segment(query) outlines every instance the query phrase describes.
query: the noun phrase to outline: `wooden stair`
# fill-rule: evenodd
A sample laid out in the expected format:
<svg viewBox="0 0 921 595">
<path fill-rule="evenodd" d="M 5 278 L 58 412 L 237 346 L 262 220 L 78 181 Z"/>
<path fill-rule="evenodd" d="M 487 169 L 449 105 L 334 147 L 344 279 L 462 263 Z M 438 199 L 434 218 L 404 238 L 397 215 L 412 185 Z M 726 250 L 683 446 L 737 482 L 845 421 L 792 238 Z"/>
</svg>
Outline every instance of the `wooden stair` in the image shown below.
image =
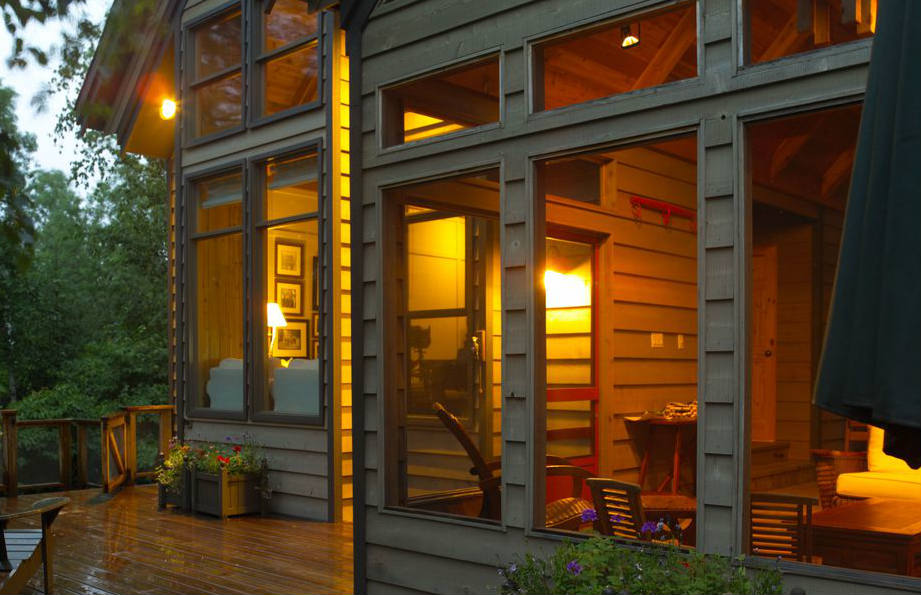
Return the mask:
<svg viewBox="0 0 921 595">
<path fill-rule="evenodd" d="M 774 442 L 753 442 L 751 449 L 751 464 L 750 487 L 752 492 L 767 491 L 816 481 L 812 463 L 807 460 L 789 460 L 789 443 L 781 441 Z"/>
</svg>

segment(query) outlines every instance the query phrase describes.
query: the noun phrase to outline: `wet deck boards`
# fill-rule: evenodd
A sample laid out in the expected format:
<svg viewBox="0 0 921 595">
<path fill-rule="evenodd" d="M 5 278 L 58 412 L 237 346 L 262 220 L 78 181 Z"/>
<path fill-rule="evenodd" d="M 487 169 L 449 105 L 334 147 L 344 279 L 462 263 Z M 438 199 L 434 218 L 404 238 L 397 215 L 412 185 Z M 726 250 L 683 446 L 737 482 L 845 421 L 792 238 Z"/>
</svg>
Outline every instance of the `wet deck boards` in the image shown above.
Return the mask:
<svg viewBox="0 0 921 595">
<path fill-rule="evenodd" d="M 205 516 L 157 510 L 156 489 L 146 486 L 127 488 L 113 497 L 101 495 L 98 489 L 61 493 L 72 500 L 53 525 L 57 537 L 54 564 L 57 593 L 91 595 L 158 593 L 165 594 L 259 593 L 352 593 L 352 525 L 313 522 L 281 517 L 239 517 L 223 521 Z M 3 499 L 1 509 L 10 511 L 29 507 L 32 502 L 48 495 L 19 496 L 18 501 Z M 35 528 L 38 522 L 36 518 L 29 521 L 11 524 L 11 528 Z M 29 585 L 41 593 L 40 571 Z"/>
</svg>

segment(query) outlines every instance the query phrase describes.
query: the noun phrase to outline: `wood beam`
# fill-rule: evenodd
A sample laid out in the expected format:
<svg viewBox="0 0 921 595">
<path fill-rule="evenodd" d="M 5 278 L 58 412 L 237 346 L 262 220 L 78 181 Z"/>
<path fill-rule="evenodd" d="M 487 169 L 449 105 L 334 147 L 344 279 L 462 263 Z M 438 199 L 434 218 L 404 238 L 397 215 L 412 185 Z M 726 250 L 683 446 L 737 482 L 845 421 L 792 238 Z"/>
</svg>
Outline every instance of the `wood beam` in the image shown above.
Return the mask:
<svg viewBox="0 0 921 595">
<path fill-rule="evenodd" d="M 854 148 L 849 148 L 840 153 L 829 166 L 822 176 L 821 187 L 821 194 L 823 202 L 827 202 L 831 197 L 831 193 L 837 189 L 840 185 L 848 180 L 849 174 L 852 168 L 855 154 Z"/>
<path fill-rule="evenodd" d="M 827 0 L 813 0 L 813 29 L 814 45 L 820 45 L 830 43 L 830 7 Z"/>
<path fill-rule="evenodd" d="M 772 154 L 769 174 L 769 178 L 773 180 L 777 178 L 783 171 L 793 160 L 812 135 L 814 130 L 808 130 L 800 135 L 786 137 L 782 140 Z"/>
<path fill-rule="evenodd" d="M 638 89 L 661 84 L 678 63 L 683 55 L 696 40 L 697 30 L 695 21 L 696 13 L 692 7 L 688 7 L 680 19 L 637 80 L 633 84 L 632 89 Z"/>
<path fill-rule="evenodd" d="M 398 91 L 393 91 L 401 96 L 405 111 L 411 111 L 438 118 L 450 123 L 474 125 L 498 121 L 499 102 L 497 98 L 440 80 L 432 80 L 417 81 Z"/>
</svg>

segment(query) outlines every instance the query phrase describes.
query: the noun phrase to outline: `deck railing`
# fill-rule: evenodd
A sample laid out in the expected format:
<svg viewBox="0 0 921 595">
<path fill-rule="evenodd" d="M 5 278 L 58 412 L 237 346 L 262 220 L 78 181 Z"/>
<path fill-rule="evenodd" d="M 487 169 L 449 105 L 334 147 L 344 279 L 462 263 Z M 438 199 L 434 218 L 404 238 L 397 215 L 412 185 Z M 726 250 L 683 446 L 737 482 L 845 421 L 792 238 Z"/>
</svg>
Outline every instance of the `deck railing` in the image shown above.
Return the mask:
<svg viewBox="0 0 921 595">
<path fill-rule="evenodd" d="M 16 411 L 8 409 L 0 410 L 0 428 L 2 432 L 2 482 L 0 490 L 6 497 L 15 496 L 21 491 L 41 491 L 99 486 L 105 492 L 153 475 L 153 470 L 139 470 L 137 453 L 138 437 L 138 416 L 151 414 L 159 416 L 159 429 L 157 439 L 158 452 L 165 452 L 173 431 L 174 405 L 150 405 L 126 407 L 99 420 L 70 418 L 35 420 L 18 420 Z M 57 481 L 26 483 L 19 482 L 19 431 L 25 428 L 50 428 L 58 430 Z M 89 457 L 90 431 L 95 426 L 100 433 L 101 481 L 91 482 Z"/>
</svg>

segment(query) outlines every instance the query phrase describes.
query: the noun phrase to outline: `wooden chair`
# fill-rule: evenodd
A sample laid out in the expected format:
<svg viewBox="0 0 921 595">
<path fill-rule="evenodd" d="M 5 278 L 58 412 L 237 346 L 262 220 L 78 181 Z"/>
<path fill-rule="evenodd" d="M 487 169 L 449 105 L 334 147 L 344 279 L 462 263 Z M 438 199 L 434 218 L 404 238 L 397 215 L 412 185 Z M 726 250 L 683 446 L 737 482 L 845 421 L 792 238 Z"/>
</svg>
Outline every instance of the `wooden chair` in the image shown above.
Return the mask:
<svg viewBox="0 0 921 595">
<path fill-rule="evenodd" d="M 751 520 L 750 543 L 750 552 L 754 555 L 800 561 L 810 561 L 812 557 L 812 509 L 817 502 L 816 498 L 770 493 L 752 493 L 750 499 L 750 516 Z"/>
<path fill-rule="evenodd" d="M 587 482 L 590 488 L 597 515 L 601 534 L 629 539 L 639 539 L 641 535 L 641 528 L 644 521 L 644 515 L 641 502 L 641 487 L 637 484 L 602 478 L 588 478 Z"/>
<path fill-rule="evenodd" d="M 844 451 L 849 452 L 865 452 L 868 450 L 869 438 L 869 428 L 866 424 L 850 419 L 845 419 Z"/>
<path fill-rule="evenodd" d="M 460 421 L 440 403 L 436 402 L 432 404 L 437 416 L 443 424 L 459 442 L 470 458 L 473 465 L 469 473 L 477 476 L 483 496 L 480 517 L 496 520 L 501 520 L 501 459 L 486 461 L 476 445 L 467 433 Z M 577 529 L 583 511 L 592 507 L 591 503 L 581 498 L 583 483 L 590 474 L 583 469 L 574 466 L 565 458 L 548 455 L 546 459 L 548 476 L 569 476 L 573 478 L 573 489 L 572 496 L 548 503 L 545 526 L 549 528 Z"/>
<path fill-rule="evenodd" d="M 53 497 L 36 501 L 30 510 L 0 515 L 0 573 L 7 573 L 6 579 L 0 579 L 0 594 L 23 593 L 28 582 L 41 565 L 43 569 L 43 584 L 45 593 L 50 593 L 54 591 L 53 570 L 53 547 L 54 543 L 51 526 L 61 509 L 71 501 L 68 497 Z M 41 529 L 6 530 L 8 521 L 34 515 L 40 515 Z"/>
</svg>

